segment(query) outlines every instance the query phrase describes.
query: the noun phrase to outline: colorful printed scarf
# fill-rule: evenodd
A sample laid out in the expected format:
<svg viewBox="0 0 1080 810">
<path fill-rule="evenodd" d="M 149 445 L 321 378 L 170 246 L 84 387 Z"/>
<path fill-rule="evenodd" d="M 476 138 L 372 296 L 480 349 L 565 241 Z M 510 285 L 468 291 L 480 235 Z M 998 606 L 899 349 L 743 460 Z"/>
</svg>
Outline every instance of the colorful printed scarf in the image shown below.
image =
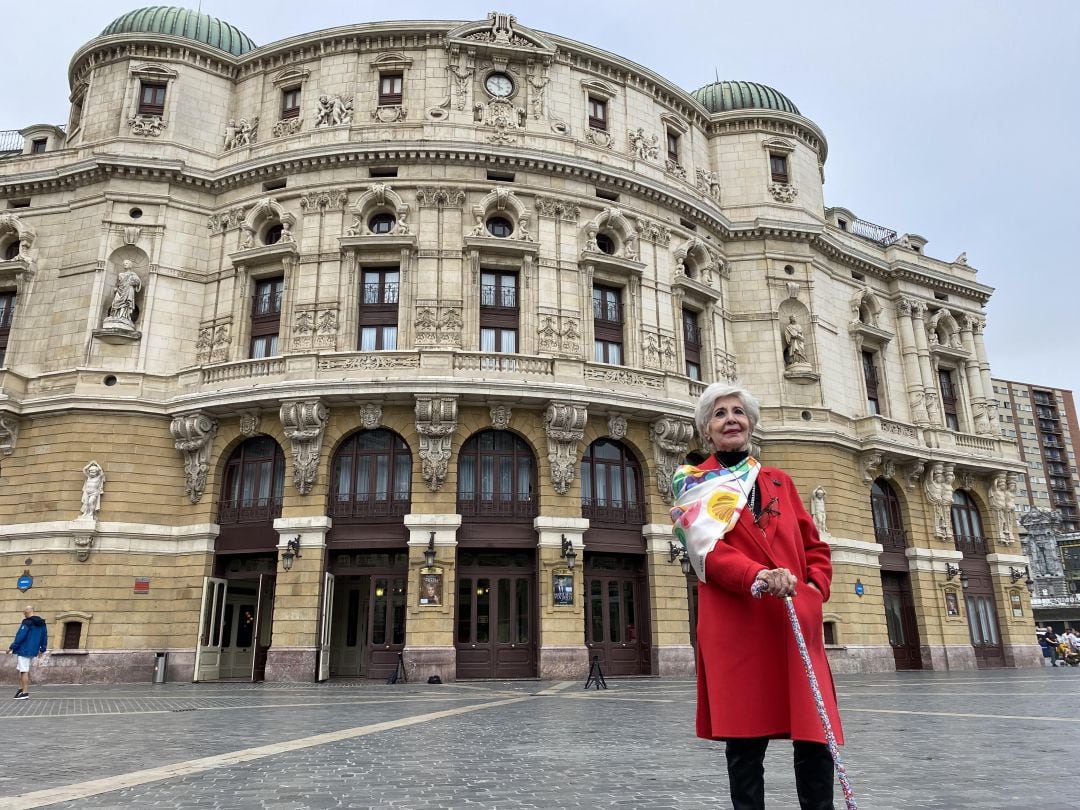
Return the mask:
<svg viewBox="0 0 1080 810">
<path fill-rule="evenodd" d="M 688 552 L 692 566 L 701 582 L 705 582 L 705 557 L 737 522 L 754 488 L 760 465 L 756 459 L 749 456 L 732 467 L 709 470 L 690 465 L 679 466 L 673 477 L 673 490 L 676 505 L 670 510 L 674 534 Z"/>
</svg>

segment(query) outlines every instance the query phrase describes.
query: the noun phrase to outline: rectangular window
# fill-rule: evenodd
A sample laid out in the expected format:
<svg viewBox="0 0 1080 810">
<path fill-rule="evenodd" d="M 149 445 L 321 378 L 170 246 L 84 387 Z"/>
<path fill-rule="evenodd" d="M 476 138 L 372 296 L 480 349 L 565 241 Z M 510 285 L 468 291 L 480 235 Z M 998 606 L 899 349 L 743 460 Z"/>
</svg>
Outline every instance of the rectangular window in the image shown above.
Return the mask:
<svg viewBox="0 0 1080 810">
<path fill-rule="evenodd" d="M 771 178 L 773 182 L 784 183 L 789 183 L 788 163 L 788 159 L 786 155 L 781 155 L 770 153 L 770 164 Z"/>
<path fill-rule="evenodd" d="M 359 350 L 364 351 L 393 350 L 397 348 L 399 290 L 400 286 L 400 273 L 397 267 L 391 268 L 368 268 L 363 270 L 358 322 L 360 327 L 359 332 Z"/>
<path fill-rule="evenodd" d="M 281 119 L 297 118 L 300 114 L 300 99 L 301 91 L 299 87 L 295 87 L 283 91 L 282 96 L 282 104 Z"/>
<path fill-rule="evenodd" d="M 10 331 L 15 303 L 15 292 L 4 292 L 0 294 L 0 367 L 6 366 L 6 354 L 9 341 Z"/>
<path fill-rule="evenodd" d="M 619 365 L 623 365 L 623 313 L 621 303 L 621 293 L 620 289 L 601 286 L 593 286 L 594 333 L 594 359 L 598 362 Z"/>
<path fill-rule="evenodd" d="M 518 301 L 518 274 L 513 272 L 490 270 L 482 270 L 480 290 L 480 350 L 489 353 L 515 353 L 519 352 L 518 341 L 519 316 Z"/>
<path fill-rule="evenodd" d="M 667 156 L 670 161 L 677 164 L 679 163 L 679 144 L 680 136 L 671 130 L 667 130 L 666 139 L 667 137 Z"/>
<path fill-rule="evenodd" d="M 881 413 L 879 400 L 878 385 L 878 373 L 876 363 L 875 352 L 862 351 L 862 365 L 867 397 L 867 409 L 869 414 L 874 415 Z"/>
<path fill-rule="evenodd" d="M 251 311 L 251 342 L 250 355 L 252 359 L 257 359 L 276 356 L 278 352 L 281 308 L 284 285 L 284 276 L 257 280 Z"/>
<path fill-rule="evenodd" d="M 590 96 L 588 99 L 588 124 L 590 128 L 598 130 L 607 131 L 608 127 L 607 116 L 607 102 L 603 100 Z"/>
<path fill-rule="evenodd" d="M 697 313 L 683 309 L 682 314 L 686 375 L 697 382 L 702 379 L 701 370 L 701 336 Z"/>
<path fill-rule="evenodd" d="M 403 98 L 403 74 L 399 72 L 394 73 L 385 73 L 380 75 L 378 104 L 381 106 L 402 104 Z"/>
<path fill-rule="evenodd" d="M 34 154 L 46 153 L 47 143 L 47 138 L 39 138 L 33 140 L 31 144 L 31 153 Z"/>
<path fill-rule="evenodd" d="M 945 369 L 939 369 L 939 382 L 941 391 L 942 409 L 944 415 L 946 427 L 953 430 L 959 430 L 959 424 L 957 412 L 956 395 L 952 371 Z"/>
<path fill-rule="evenodd" d="M 141 86 L 138 113 L 142 115 L 151 115 L 162 116 L 164 112 L 166 85 L 157 83 L 142 82 Z"/>
</svg>

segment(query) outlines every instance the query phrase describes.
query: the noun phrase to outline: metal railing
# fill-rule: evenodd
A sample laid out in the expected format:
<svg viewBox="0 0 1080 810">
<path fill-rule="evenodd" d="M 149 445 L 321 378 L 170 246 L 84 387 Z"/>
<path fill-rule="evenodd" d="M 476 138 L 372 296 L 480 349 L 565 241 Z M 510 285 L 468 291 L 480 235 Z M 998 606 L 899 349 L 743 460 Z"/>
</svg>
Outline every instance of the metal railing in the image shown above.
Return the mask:
<svg viewBox="0 0 1080 810">
<path fill-rule="evenodd" d="M 955 549 L 969 555 L 976 555 L 985 556 L 987 553 L 987 542 L 986 538 L 978 536 L 954 535 Z"/>
<path fill-rule="evenodd" d="M 264 293 L 254 297 L 253 309 L 252 313 L 253 317 L 280 314 L 281 309 L 282 291 Z"/>
<path fill-rule="evenodd" d="M 382 284 L 378 283 L 364 284 L 362 299 L 364 304 L 374 305 L 383 304 L 398 304 L 399 284 L 390 282 Z"/>
<path fill-rule="evenodd" d="M 377 498 L 370 495 L 340 496 L 333 497 L 329 506 L 329 515 L 334 518 L 397 518 L 409 513 L 411 506 L 411 500 L 409 495 Z"/>
<path fill-rule="evenodd" d="M 24 144 L 24 138 L 19 130 L 0 130 L 0 153 L 5 152 L 22 152 Z"/>
<path fill-rule="evenodd" d="M 511 287 L 488 285 L 483 285 L 480 291 L 480 305 L 486 307 L 506 308 L 512 309 L 517 307 L 517 303 L 516 288 Z"/>
<path fill-rule="evenodd" d="M 283 499 L 279 498 L 261 498 L 253 499 L 224 500 L 219 505 L 218 524 L 223 525 L 242 523 L 268 522 L 281 516 Z"/>
<path fill-rule="evenodd" d="M 538 502 L 529 496 L 522 497 L 509 494 L 477 493 L 465 491 L 458 494 L 457 511 L 464 517 L 489 517 L 526 519 L 536 517 L 538 513 Z"/>
<path fill-rule="evenodd" d="M 640 525 L 644 523 L 644 508 L 640 503 L 606 499 L 595 499 L 582 497 L 582 517 L 600 522 L 611 523 Z"/>
<path fill-rule="evenodd" d="M 883 246 L 888 246 L 896 242 L 899 238 L 897 232 L 882 226 L 860 219 L 854 219 L 848 222 L 847 232 L 853 235 L 876 243 Z"/>
<path fill-rule="evenodd" d="M 885 551 L 904 551 L 908 544 L 908 534 L 905 529 L 887 528 L 879 528 L 875 530 L 875 537 L 877 542 L 882 545 Z"/>
</svg>

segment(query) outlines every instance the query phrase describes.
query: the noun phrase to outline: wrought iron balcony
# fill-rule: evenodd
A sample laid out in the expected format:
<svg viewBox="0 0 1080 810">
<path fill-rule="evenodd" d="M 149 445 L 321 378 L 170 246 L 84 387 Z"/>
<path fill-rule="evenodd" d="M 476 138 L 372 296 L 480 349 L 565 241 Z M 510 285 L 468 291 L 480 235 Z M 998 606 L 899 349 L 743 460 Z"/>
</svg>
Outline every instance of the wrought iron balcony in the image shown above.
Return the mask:
<svg viewBox="0 0 1080 810">
<path fill-rule="evenodd" d="M 898 551 L 903 552 L 908 545 L 908 534 L 905 529 L 885 528 L 879 528 L 875 529 L 876 542 L 882 545 L 884 551 Z"/>
<path fill-rule="evenodd" d="M 281 516 L 283 498 L 258 498 L 252 499 L 222 500 L 219 504 L 218 525 L 228 525 L 242 523 L 265 523 Z"/>
<path fill-rule="evenodd" d="M 985 537 L 977 536 L 954 535 L 954 541 L 956 550 L 963 552 L 967 555 L 974 555 L 985 556 L 987 553 L 987 541 Z"/>
<path fill-rule="evenodd" d="M 458 494 L 457 510 L 463 517 L 478 518 L 520 519 L 533 519 L 538 513 L 538 504 L 535 498 L 510 494 L 478 493 L 465 491 Z"/>
<path fill-rule="evenodd" d="M 884 227 L 861 219 L 854 219 L 848 222 L 847 232 L 853 235 L 876 243 L 882 246 L 889 246 L 896 242 L 899 237 L 896 231 Z"/>
<path fill-rule="evenodd" d="M 587 498 L 582 497 L 582 517 L 601 523 L 607 523 L 639 525 L 644 524 L 644 509 L 641 503 L 620 500 Z"/>
<path fill-rule="evenodd" d="M 329 513 L 332 518 L 344 520 L 355 519 L 397 519 L 409 513 L 411 506 L 411 501 L 408 493 L 388 497 L 386 493 L 381 497 L 370 495 L 343 495 L 332 497 L 329 507 Z"/>
</svg>

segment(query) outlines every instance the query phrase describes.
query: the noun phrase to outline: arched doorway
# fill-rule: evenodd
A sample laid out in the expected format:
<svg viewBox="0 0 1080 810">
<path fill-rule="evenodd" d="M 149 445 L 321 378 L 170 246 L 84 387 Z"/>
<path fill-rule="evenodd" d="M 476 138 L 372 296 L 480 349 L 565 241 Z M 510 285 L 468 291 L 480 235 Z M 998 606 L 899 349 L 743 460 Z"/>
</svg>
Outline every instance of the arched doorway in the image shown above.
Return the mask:
<svg viewBox="0 0 1080 810">
<path fill-rule="evenodd" d="M 358 431 L 347 437 L 336 450 L 332 460 L 328 512 L 334 523 L 328 535 L 328 575 L 333 588 L 329 618 L 329 676 L 384 679 L 396 670 L 399 655 L 405 646 L 408 555 L 406 529 L 402 518 L 411 510 L 412 452 L 402 436 L 385 428 Z"/>
<path fill-rule="evenodd" d="M 532 523 L 537 514 L 536 487 L 537 473 L 535 456 L 526 441 L 510 431 L 485 430 L 471 436 L 463 445 L 458 458 L 457 512 L 463 517 L 459 537 L 455 609 L 455 643 L 458 679 L 535 677 L 536 673 L 538 638 L 536 576 L 536 534 Z"/>
<path fill-rule="evenodd" d="M 974 649 L 977 666 L 981 668 L 1005 667 L 1005 659 L 997 618 L 993 581 L 986 557 L 988 548 L 980 513 L 973 499 L 964 490 L 956 490 L 953 494 L 951 513 L 952 526 L 956 549 L 964 554 L 959 565 L 968 582 L 964 592 L 964 598 L 971 642 Z"/>
<path fill-rule="evenodd" d="M 922 669 L 922 662 L 916 613 L 906 553 L 908 535 L 903 523 L 901 505 L 890 482 L 879 477 L 871 485 L 871 505 L 876 541 L 883 549 L 880 555 L 882 590 L 888 636 L 897 670 Z"/>
<path fill-rule="evenodd" d="M 648 584 L 643 533 L 644 499 L 641 468 L 633 453 L 623 443 L 608 439 L 600 439 L 591 443 L 583 455 L 581 469 L 582 516 L 590 520 L 590 527 L 584 535 L 585 613 L 585 639 L 590 657 L 598 656 L 605 673 L 611 675 L 645 675 L 651 672 L 651 648 L 648 603 Z"/>
<path fill-rule="evenodd" d="M 285 456 L 276 441 L 268 436 L 257 436 L 244 441 L 233 450 L 225 465 L 217 518 L 220 530 L 215 549 L 214 576 L 205 578 L 195 665 L 195 680 L 263 680 L 271 637 L 273 600 L 277 560 L 278 534 L 272 522 L 282 514 Z"/>
</svg>

